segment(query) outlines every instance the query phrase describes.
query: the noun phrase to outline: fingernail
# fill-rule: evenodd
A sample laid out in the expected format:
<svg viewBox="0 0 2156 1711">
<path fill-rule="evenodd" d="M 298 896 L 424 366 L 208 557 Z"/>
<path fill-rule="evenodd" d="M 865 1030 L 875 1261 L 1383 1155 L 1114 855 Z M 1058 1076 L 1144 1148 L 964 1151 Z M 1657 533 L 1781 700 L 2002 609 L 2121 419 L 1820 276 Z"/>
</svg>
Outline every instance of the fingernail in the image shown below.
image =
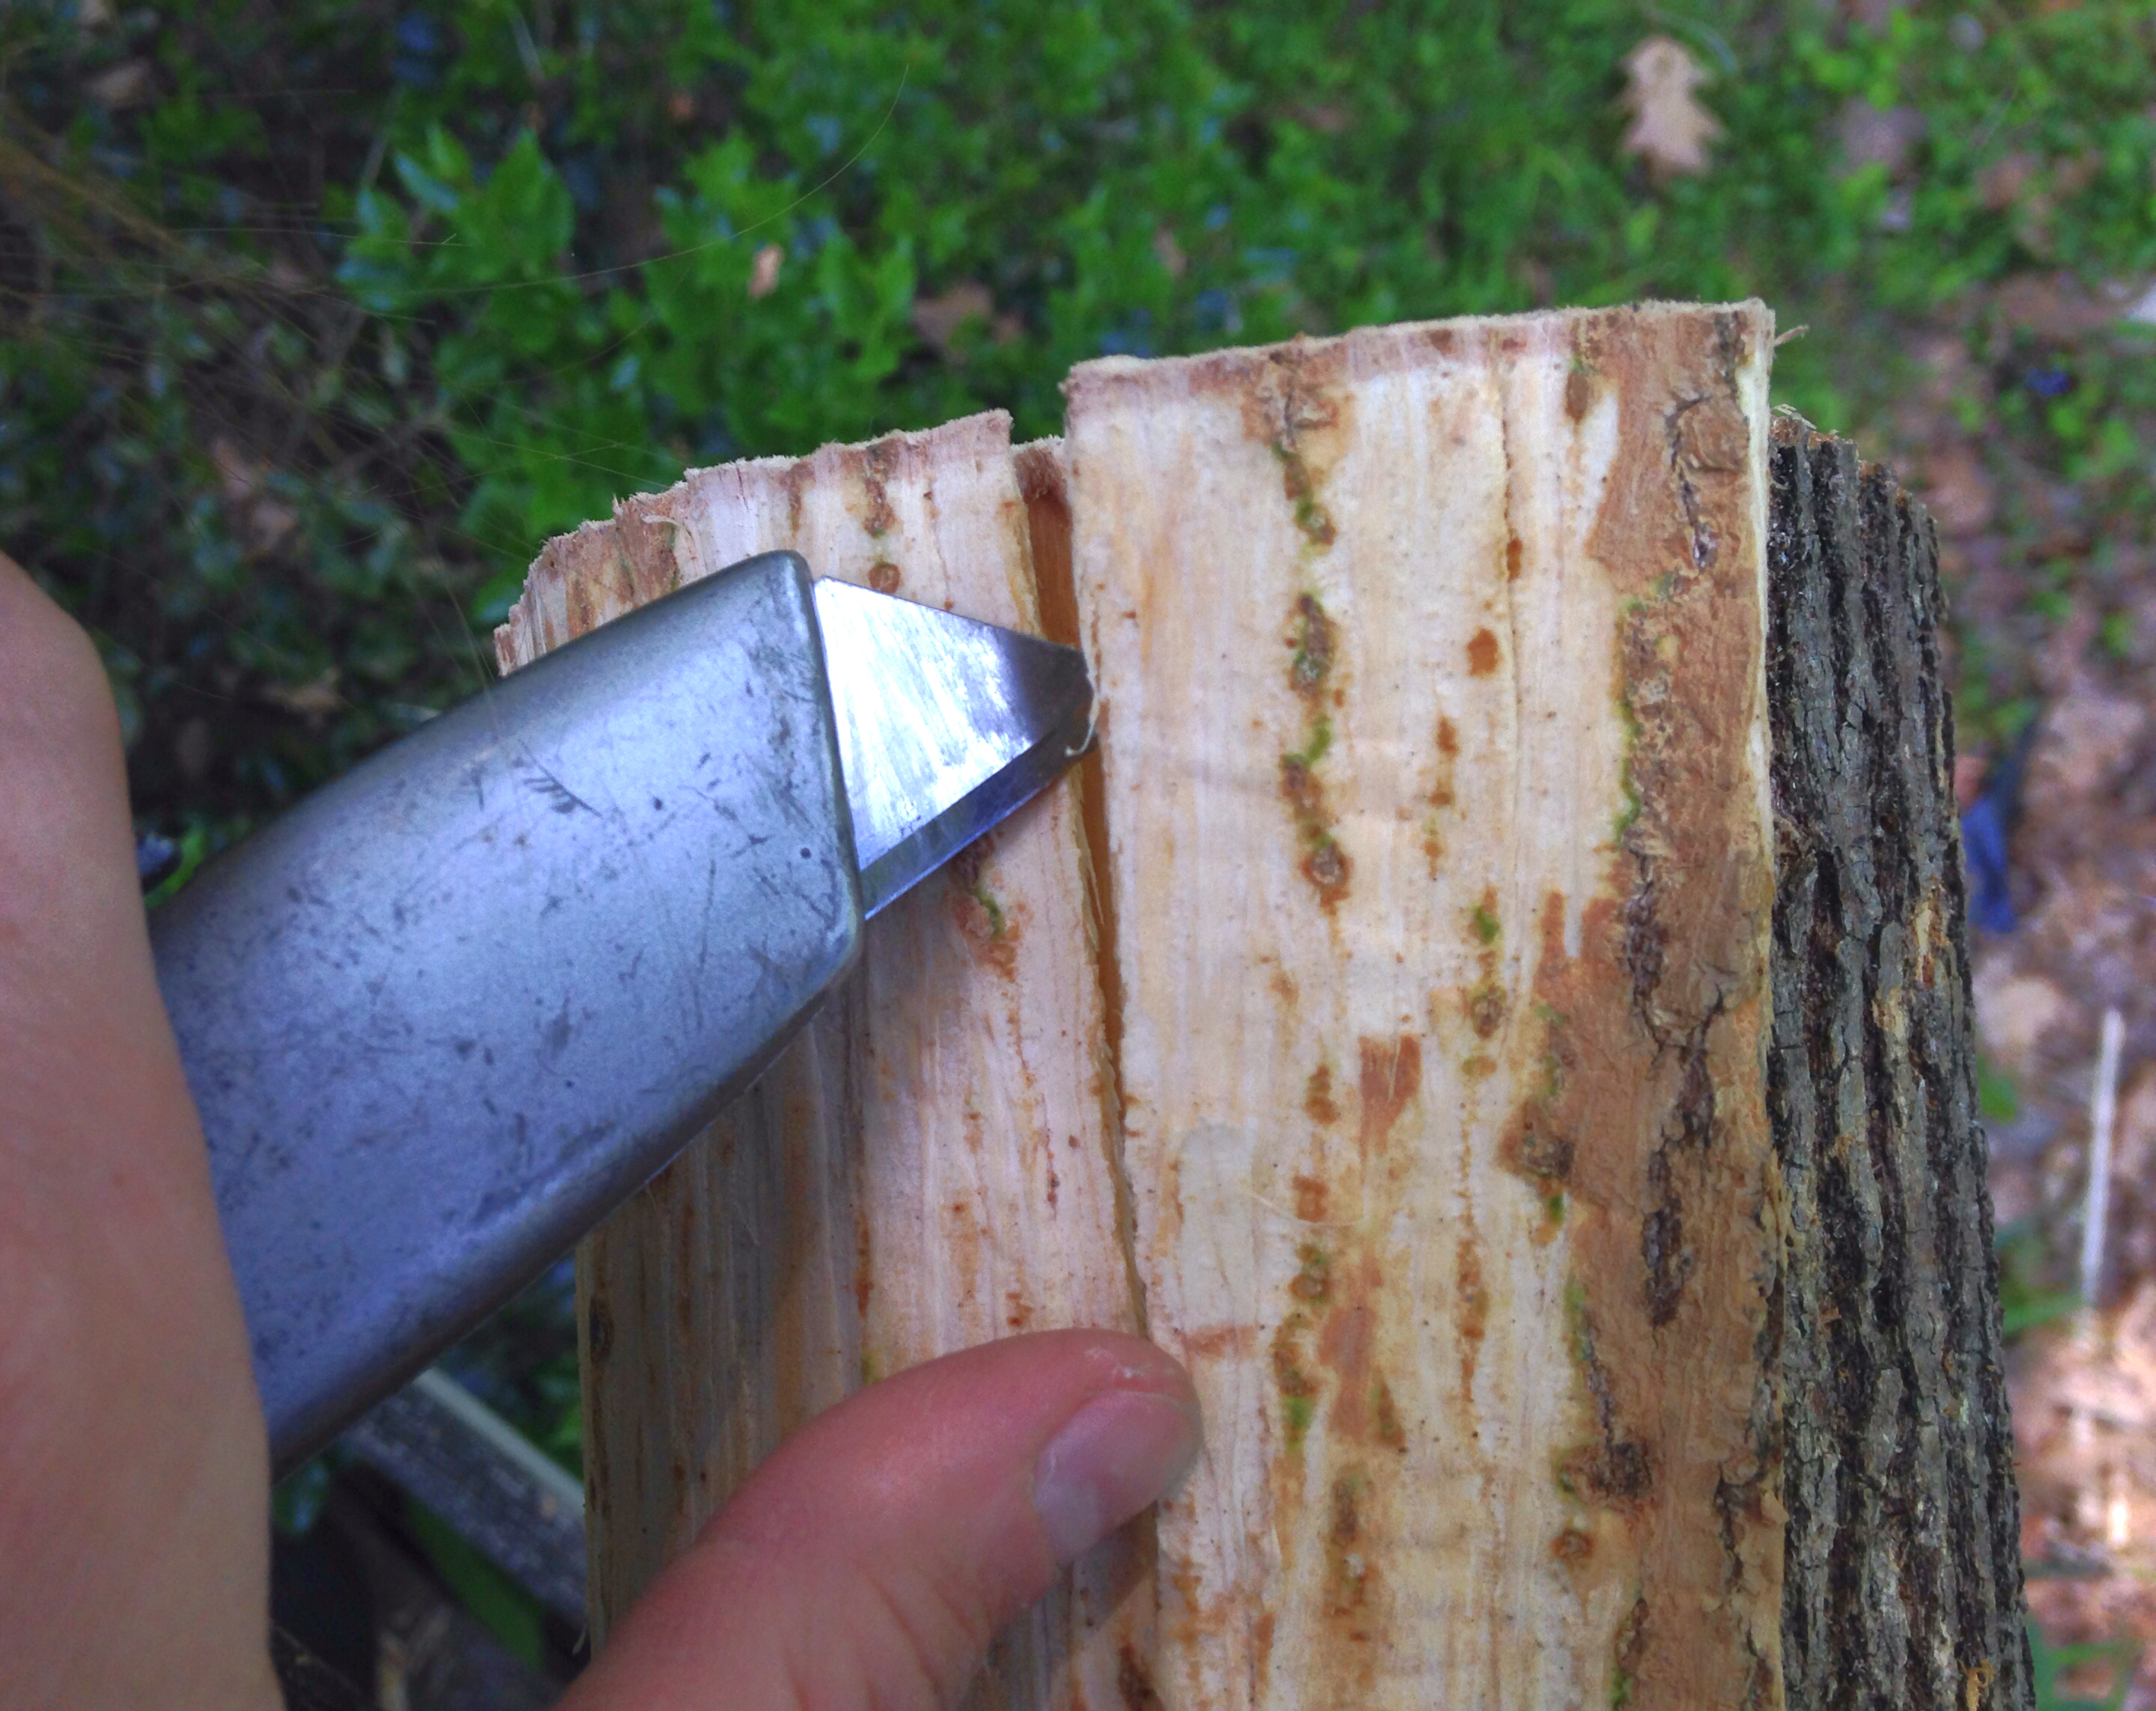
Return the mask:
<svg viewBox="0 0 2156 1711">
<path fill-rule="evenodd" d="M 1058 1562 L 1070 1563 L 1171 1488 L 1194 1461 L 1201 1443 L 1199 1420 L 1188 1405 L 1173 1396 L 1147 1391 L 1117 1390 L 1096 1396 L 1065 1424 L 1041 1453 L 1035 1465 L 1033 1500 Z"/>
</svg>

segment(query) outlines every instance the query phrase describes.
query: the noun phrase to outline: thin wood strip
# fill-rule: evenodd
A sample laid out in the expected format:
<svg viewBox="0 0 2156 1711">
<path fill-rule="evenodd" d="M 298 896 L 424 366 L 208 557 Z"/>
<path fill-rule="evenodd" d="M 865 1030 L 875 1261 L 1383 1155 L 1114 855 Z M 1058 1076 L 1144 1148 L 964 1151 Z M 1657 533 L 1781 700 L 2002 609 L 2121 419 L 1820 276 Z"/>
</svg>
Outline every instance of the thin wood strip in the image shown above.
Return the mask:
<svg viewBox="0 0 2156 1711">
<path fill-rule="evenodd" d="M 1073 780 L 1052 790 L 872 923 L 862 970 L 752 1093 L 580 1252 L 595 1632 L 602 1634 L 752 1466 L 802 1420 L 870 1380 L 941 1353 L 1029 1328 L 1137 1325 L 1135 1292 L 1119 1232 L 1101 1042 L 1105 1035 L 1086 914 L 1081 824 Z M 675 586 L 764 550 L 799 551 L 817 571 L 1005 625 L 1039 629 L 1029 515 L 1017 484 L 1006 418 L 998 412 L 870 443 L 700 471 L 666 494 L 623 502 L 613 520 L 549 545 L 497 645 L 510 666 Z M 1150 1605 L 1129 1593 L 1143 1570 L 1147 1541 L 1134 1533 L 1102 1548 L 1028 1621 L 999 1642 L 976 1702 L 1030 1708 L 1112 1702 L 1126 1648 L 1145 1649 Z"/>
</svg>

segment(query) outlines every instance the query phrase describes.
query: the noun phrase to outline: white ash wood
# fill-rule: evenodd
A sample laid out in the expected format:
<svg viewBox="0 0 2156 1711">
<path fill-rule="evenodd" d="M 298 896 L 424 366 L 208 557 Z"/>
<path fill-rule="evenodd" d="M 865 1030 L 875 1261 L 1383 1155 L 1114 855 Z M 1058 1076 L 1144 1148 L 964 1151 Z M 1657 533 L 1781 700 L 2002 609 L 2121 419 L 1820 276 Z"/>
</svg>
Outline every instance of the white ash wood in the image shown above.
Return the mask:
<svg viewBox="0 0 2156 1711">
<path fill-rule="evenodd" d="M 1757 1352 L 1779 1238 L 1761 1066 L 1770 871 L 1762 668 L 1768 313 L 1757 306 L 1662 308 L 1396 328 L 1177 361 L 1088 363 L 1070 377 L 1066 434 L 1077 602 L 1098 689 L 1124 1143 L 1150 1333 L 1193 1366 L 1207 1412 L 1205 1457 L 1159 1519 L 1160 1630 L 1151 1684 L 1169 1708 L 1778 1705 L 1781 1521 L 1773 1461 L 1774 1385 Z"/>
<path fill-rule="evenodd" d="M 872 1379 L 939 1354 L 1029 1328 L 1137 1325 L 1133 1283 L 1117 1227 L 1101 1002 L 1086 904 L 1083 836 L 1073 778 L 1059 786 L 871 924 L 862 970 L 747 1099 L 588 1242 L 581 1253 L 595 1632 L 602 1633 L 753 1465 L 803 1418 Z M 622 502 L 613 520 L 549 545 L 498 643 L 506 668 L 667 589 L 763 550 L 798 550 L 816 571 L 1011 627 L 1040 628 L 1027 513 L 1015 477 L 1008 418 L 998 412 L 860 446 L 697 471 L 669 493 Z M 1134 1534 L 1111 1543 L 997 1648 L 977 1702 L 1026 1708 L 1113 1703 L 1123 1649 L 1149 1646 L 1149 1601 L 1128 1596 L 1148 1544 Z"/>
</svg>

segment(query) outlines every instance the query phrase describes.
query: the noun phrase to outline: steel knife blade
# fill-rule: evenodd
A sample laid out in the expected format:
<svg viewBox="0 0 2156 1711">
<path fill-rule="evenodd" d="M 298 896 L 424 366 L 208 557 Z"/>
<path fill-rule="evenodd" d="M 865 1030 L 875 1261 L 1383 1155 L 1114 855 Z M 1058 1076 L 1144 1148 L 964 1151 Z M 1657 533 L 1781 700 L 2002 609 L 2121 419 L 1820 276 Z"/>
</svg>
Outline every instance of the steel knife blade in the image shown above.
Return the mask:
<svg viewBox="0 0 2156 1711">
<path fill-rule="evenodd" d="M 855 959 L 866 920 L 1053 780 L 1087 742 L 1092 694 L 1076 651 L 812 575 L 799 557 L 782 552 L 745 561 L 592 632 L 423 726 L 216 860 L 151 918 L 157 973 L 201 1117 L 278 1468 L 292 1468 L 512 1293 L 649 1177 L 768 1063 Z"/>
</svg>

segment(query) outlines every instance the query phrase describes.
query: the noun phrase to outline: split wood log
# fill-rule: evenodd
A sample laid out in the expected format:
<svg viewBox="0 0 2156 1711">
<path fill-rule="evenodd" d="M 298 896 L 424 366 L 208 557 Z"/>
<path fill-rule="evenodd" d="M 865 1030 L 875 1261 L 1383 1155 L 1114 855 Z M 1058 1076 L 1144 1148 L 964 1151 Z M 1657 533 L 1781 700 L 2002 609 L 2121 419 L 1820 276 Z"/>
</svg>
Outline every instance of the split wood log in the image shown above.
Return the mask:
<svg viewBox="0 0 2156 1711">
<path fill-rule="evenodd" d="M 1391 329 L 1170 362 L 1086 364 L 1067 385 L 1076 588 L 1098 689 L 1122 1017 L 1118 1069 L 1149 1331 L 1194 1368 L 1207 1418 L 1207 1453 L 1160 1519 L 1160 1693 L 1174 1707 L 1643 1704 L 1733 1708 L 1779 1699 L 1782 1539 L 1774 1376 L 1764 1362 L 1782 1222 L 1763 1096 L 1772 873 L 1763 662 L 1768 315 L 1756 308 L 1633 310 Z"/>
<path fill-rule="evenodd" d="M 1132 1323 L 1134 1272 L 1150 1332 L 1192 1365 L 1209 1414 L 1206 1457 L 1160 1514 L 1157 1579 L 1144 1528 L 998 1658 L 982 1698 L 1014 1707 L 1585 1706 L 2025 1708 L 2031 1696 L 1972 1044 L 1933 540 L 1921 510 L 1842 445 L 1766 416 L 1772 318 L 1751 305 L 1628 310 L 1398 328 L 1169 362 L 1087 364 L 1071 377 L 1067 440 L 1006 454 L 1000 423 L 702 475 L 550 547 L 502 646 L 506 665 L 687 576 L 780 544 L 848 575 L 914 561 L 863 545 L 870 481 L 902 445 L 946 520 L 960 491 L 935 444 L 963 431 L 1000 516 L 1021 496 L 1045 628 L 1091 653 L 1102 735 L 1079 795 L 1099 887 L 1094 965 L 1071 792 L 1058 794 L 1045 880 L 998 868 L 988 894 L 1036 902 L 1002 986 L 966 959 L 968 873 L 940 894 L 958 1004 L 1072 1005 L 1060 1103 L 1087 1160 L 1082 1228 L 1014 1172 L 958 1226 L 912 1180 L 876 1184 L 873 1150 L 937 1173 L 1017 1136 L 957 1116 L 875 970 L 734 1114 L 582 1255 L 594 1591 L 603 1625 L 783 1432 L 875 1370 L 1013 1328 L 982 1312 L 940 1314 L 921 1278 L 983 1273 L 983 1231 L 1057 1322 Z M 1008 1089 L 1014 1039 L 985 1024 L 967 1073 Z M 1029 596 L 976 615 L 1030 619 Z"/>
<path fill-rule="evenodd" d="M 782 1436 L 872 1377 L 1019 1329 L 1070 1325 L 1134 1329 L 1136 1299 L 1118 1235 L 1101 1002 L 1085 904 L 1085 852 L 1073 780 L 1058 786 L 871 923 L 858 973 L 743 1101 L 583 1245 L 578 1257 L 593 1622 L 597 1639 Z M 497 642 L 505 669 L 676 586 L 766 550 L 798 550 L 817 571 L 1020 629 L 1040 628 L 1027 510 L 1000 412 L 868 444 L 698 471 L 664 494 L 622 503 L 613 520 L 551 542 Z M 998 1642 L 983 1700 L 1016 1707 L 1113 1703 L 1122 1652 L 1149 1646 L 1150 1606 L 1128 1596 L 1147 1540 L 1132 1534 L 1088 1557 L 1030 1620 Z"/>
</svg>

